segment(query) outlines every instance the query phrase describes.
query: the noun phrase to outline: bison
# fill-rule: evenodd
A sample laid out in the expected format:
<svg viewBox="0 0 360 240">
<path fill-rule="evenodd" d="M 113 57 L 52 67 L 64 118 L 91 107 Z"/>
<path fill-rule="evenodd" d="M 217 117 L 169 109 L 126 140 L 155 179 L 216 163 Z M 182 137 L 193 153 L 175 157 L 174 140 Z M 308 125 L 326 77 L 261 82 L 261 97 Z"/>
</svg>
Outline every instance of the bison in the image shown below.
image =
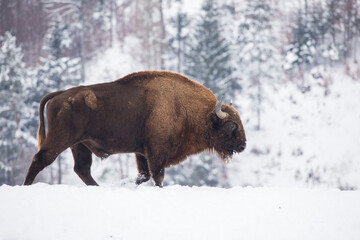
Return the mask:
<svg viewBox="0 0 360 240">
<path fill-rule="evenodd" d="M 145 71 L 130 74 L 113 82 L 77 87 L 48 94 L 41 100 L 39 110 L 38 151 L 34 156 L 28 170 L 24 184 L 30 185 L 41 170 L 52 163 L 61 152 L 70 147 L 74 158 L 74 170 L 86 185 L 98 185 L 91 175 L 92 153 L 101 158 L 105 158 L 112 154 L 119 153 L 135 153 L 138 172 L 136 185 L 148 181 L 151 177 L 156 185 L 161 187 L 164 178 L 165 168 L 178 164 L 185 160 L 187 156 L 205 151 L 214 151 L 224 160 L 228 159 L 236 152 L 242 152 L 246 146 L 246 138 L 243 126 L 238 112 L 231 105 L 221 104 L 210 90 L 182 75 L 166 71 Z M 47 126 L 48 130 L 46 136 L 44 121 L 44 109 L 46 102 Z"/>
</svg>

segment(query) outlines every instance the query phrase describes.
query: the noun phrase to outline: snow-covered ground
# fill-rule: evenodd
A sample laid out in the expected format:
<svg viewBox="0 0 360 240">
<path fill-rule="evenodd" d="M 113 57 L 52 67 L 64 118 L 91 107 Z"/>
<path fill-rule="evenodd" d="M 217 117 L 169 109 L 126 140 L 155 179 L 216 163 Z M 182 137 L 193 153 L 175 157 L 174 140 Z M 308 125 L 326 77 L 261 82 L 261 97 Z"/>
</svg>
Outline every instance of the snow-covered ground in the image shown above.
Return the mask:
<svg viewBox="0 0 360 240">
<path fill-rule="evenodd" d="M 60 240 L 84 239 L 91 240 L 170 239 L 207 239 L 250 239 L 302 240 L 337 239 L 356 240 L 360 239 L 360 192 L 322 189 L 286 188 L 237 188 L 226 189 L 203 187 L 192 187 L 171 186 L 163 188 L 141 186 L 137 188 L 128 186 L 120 188 L 110 187 L 79 187 L 64 185 L 36 184 L 32 186 L 18 186 L 12 187 L 4 185 L 0 187 L 0 240 Z"/>
</svg>

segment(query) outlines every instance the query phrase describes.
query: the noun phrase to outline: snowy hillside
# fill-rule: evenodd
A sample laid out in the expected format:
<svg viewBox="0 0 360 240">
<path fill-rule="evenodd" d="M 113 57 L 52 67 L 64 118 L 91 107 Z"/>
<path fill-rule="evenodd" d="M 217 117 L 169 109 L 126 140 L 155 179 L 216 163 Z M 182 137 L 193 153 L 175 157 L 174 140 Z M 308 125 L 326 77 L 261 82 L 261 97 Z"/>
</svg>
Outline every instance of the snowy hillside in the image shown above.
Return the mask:
<svg viewBox="0 0 360 240">
<path fill-rule="evenodd" d="M 274 188 L 240 188 L 224 189 L 204 187 L 194 188 L 176 186 L 166 187 L 162 189 L 153 187 L 124 188 L 102 187 L 78 187 L 58 185 L 37 184 L 29 187 L 12 187 L 4 185 L 0 187 L 0 239 L 7 240 L 60 240 L 85 239 L 89 240 L 176 239 L 207 239 L 251 239 L 301 240 L 338 239 L 355 240 L 360 239 L 360 191 L 321 190 Z"/>
<path fill-rule="evenodd" d="M 267 100 L 264 104 L 265 111 L 262 115 L 262 130 L 258 131 L 254 130 L 254 123 L 249 100 L 245 97 L 241 96 L 239 100 L 240 112 L 247 131 L 248 145 L 247 150 L 235 158 L 229 166 L 233 185 L 270 186 L 324 186 L 345 189 L 360 189 L 360 105 L 360 81 L 355 81 L 345 74 L 343 68 L 336 68 L 326 72 L 321 68 L 316 68 L 306 77 L 307 83 L 311 88 L 307 93 L 301 93 L 291 82 L 282 88 L 276 90 L 266 85 Z M 330 82 L 329 92 L 325 97 L 325 89 L 322 85 L 325 78 Z M 315 80 L 314 75 L 318 75 L 322 77 Z"/>
</svg>

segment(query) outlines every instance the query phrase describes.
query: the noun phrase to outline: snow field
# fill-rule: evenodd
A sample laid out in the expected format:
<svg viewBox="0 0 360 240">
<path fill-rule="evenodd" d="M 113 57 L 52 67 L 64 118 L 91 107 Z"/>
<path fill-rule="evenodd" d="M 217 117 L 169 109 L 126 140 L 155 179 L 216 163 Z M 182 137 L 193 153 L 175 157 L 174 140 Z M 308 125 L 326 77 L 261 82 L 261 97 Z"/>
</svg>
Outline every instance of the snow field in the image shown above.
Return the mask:
<svg viewBox="0 0 360 240">
<path fill-rule="evenodd" d="M 360 192 L 318 189 L 314 190 L 299 188 L 237 188 L 226 189 L 203 187 L 192 187 L 171 186 L 163 188 L 141 186 L 137 188 L 93 187 L 79 187 L 59 185 L 36 184 L 28 187 L 18 186 L 12 187 L 4 185 L 0 187 L 0 239 L 8 240 L 77 239 L 101 240 L 118 239 L 274 239 L 318 239 L 355 239 L 360 239 Z"/>
</svg>

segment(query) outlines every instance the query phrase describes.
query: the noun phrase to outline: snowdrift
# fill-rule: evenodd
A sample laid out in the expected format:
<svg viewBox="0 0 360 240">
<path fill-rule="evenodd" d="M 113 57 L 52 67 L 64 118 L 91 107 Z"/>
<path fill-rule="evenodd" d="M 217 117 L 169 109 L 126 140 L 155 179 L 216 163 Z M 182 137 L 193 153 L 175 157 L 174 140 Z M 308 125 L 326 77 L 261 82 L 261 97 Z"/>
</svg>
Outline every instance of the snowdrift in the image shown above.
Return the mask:
<svg viewBox="0 0 360 240">
<path fill-rule="evenodd" d="M 162 189 L 148 186 L 118 188 L 112 187 L 78 187 L 63 185 L 36 184 L 28 187 L 18 186 L 12 187 L 4 185 L 0 187 L 0 239 L 6 240 L 79 239 L 95 240 L 126 239 L 274 239 L 317 239 L 348 239 L 360 239 L 360 192 L 319 189 L 315 190 L 296 188 L 238 188 L 225 189 L 205 187 L 192 187 L 170 186 Z"/>
</svg>

